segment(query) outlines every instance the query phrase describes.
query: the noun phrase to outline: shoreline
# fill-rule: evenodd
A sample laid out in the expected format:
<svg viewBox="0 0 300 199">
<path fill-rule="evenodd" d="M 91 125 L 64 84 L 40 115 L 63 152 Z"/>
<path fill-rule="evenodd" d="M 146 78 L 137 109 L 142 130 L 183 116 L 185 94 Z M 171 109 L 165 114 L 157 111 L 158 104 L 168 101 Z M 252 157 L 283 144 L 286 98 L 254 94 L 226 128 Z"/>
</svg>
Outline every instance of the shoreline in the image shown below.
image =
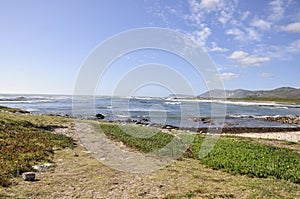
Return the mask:
<svg viewBox="0 0 300 199">
<path fill-rule="evenodd" d="M 282 132 L 295 132 L 300 131 L 300 116 L 283 116 L 277 117 L 279 116 L 260 118 L 252 118 L 258 120 L 262 120 L 272 122 L 278 122 L 284 124 L 290 124 L 295 126 L 278 126 L 271 127 L 273 126 L 265 127 L 245 127 L 227 126 L 227 124 L 225 121 L 222 128 L 220 127 L 216 127 L 212 126 L 208 127 L 182 127 L 168 124 L 164 124 L 150 123 L 147 119 L 143 118 L 139 121 L 133 120 L 105 120 L 105 118 L 97 119 L 97 117 L 90 117 L 86 118 L 74 117 L 67 115 L 62 115 L 44 114 L 50 116 L 56 116 L 74 119 L 84 120 L 103 121 L 111 123 L 119 124 L 124 125 L 129 124 L 133 124 L 148 127 L 153 127 L 166 130 L 182 130 L 192 132 L 204 133 L 203 134 L 207 133 L 209 129 L 221 129 L 221 134 L 232 134 L 255 133 L 259 133 Z"/>
<path fill-rule="evenodd" d="M 243 104 L 258 105 L 275 106 L 277 105 L 282 106 L 289 105 L 293 107 L 294 105 L 296 108 L 300 108 L 300 98 L 296 99 L 292 98 L 200 98 L 194 97 L 196 98 L 164 98 L 167 100 L 172 100 L 177 101 L 175 100 L 182 101 L 196 101 L 211 102 L 229 104 Z"/>
<path fill-rule="evenodd" d="M 261 118 L 252 118 L 254 119 L 263 120 L 273 122 L 279 122 L 283 124 L 287 123 L 288 124 L 295 125 L 286 127 L 282 126 L 276 127 L 245 127 L 227 126 L 225 121 L 223 128 L 213 126 L 209 127 L 181 127 L 173 125 L 166 124 L 162 124 L 150 123 L 146 118 L 142 118 L 142 119 L 138 121 L 129 119 L 125 121 L 121 120 L 105 120 L 105 116 L 101 119 L 97 118 L 97 115 L 94 117 L 83 118 L 70 116 L 71 115 L 49 114 L 40 114 L 40 116 L 56 116 L 64 118 L 72 119 L 77 120 L 90 120 L 103 121 L 123 125 L 130 124 L 148 127 L 152 127 L 160 129 L 169 131 L 176 130 L 182 130 L 188 132 L 194 132 L 202 134 L 207 134 L 209 130 L 217 130 L 220 134 L 225 135 L 234 135 L 247 137 L 264 138 L 275 138 L 279 137 L 289 141 L 299 142 L 300 138 L 297 137 L 293 139 L 285 139 L 288 135 L 292 133 L 297 134 L 300 130 L 300 116 L 277 116 Z M 7 108 L 15 114 L 22 114 L 35 115 L 29 112 L 25 112 L 21 109 Z M 10 112 L 5 109 L 1 111 Z"/>
<path fill-rule="evenodd" d="M 34 158 L 30 164 L 20 161 L 7 159 L 3 168 L 16 168 L 15 161 L 19 161 L 18 169 L 27 166 L 26 170 L 7 171 L 5 180 L 0 188 L 0 197 L 33 197 L 38 198 L 47 196 L 51 198 L 72 197 L 104 198 L 108 196 L 122 197 L 125 193 L 132 198 L 144 198 L 144 196 L 156 196 L 161 199 L 169 196 L 180 197 L 184 194 L 194 193 L 195 197 L 213 198 L 215 193 L 219 191 L 232 194 L 237 198 L 242 195 L 251 193 L 260 194 L 255 196 L 264 197 L 266 193 L 261 193 L 262 187 L 268 191 L 272 190 L 273 196 L 288 196 L 293 199 L 298 193 L 299 183 L 297 172 L 298 167 L 293 161 L 299 159 L 299 142 L 295 143 L 277 140 L 251 139 L 234 136 L 221 135 L 211 157 L 200 160 L 197 155 L 205 135 L 196 133 L 193 141 L 185 154 L 171 164 L 152 173 L 146 174 L 132 174 L 113 169 L 102 162 L 110 159 L 102 154 L 111 154 L 122 160 L 132 160 L 126 154 L 116 155 L 114 150 L 102 144 L 107 142 L 98 132 L 99 123 L 103 131 L 110 142 L 123 150 L 139 154 L 158 149 L 163 146 L 172 138 L 184 138 L 188 133 L 181 137 L 181 132 L 173 131 L 167 126 L 149 139 L 145 139 L 133 136 L 129 136 L 114 122 L 109 123 L 102 120 L 77 120 L 60 116 L 38 116 L 19 112 L 15 109 L 10 109 L 11 113 L 7 111 L 0 111 L 7 136 L 15 139 L 5 139 L 6 145 L 5 153 L 9 158 L 18 149 L 22 152 L 26 144 L 40 152 L 40 146 L 46 146 L 43 141 L 50 142 L 45 136 L 57 137 L 56 143 L 62 143 L 63 139 L 71 141 L 60 146 L 52 145 L 49 149 L 51 153 L 38 163 Z M 132 123 L 120 123 L 120 125 L 128 125 L 137 135 L 148 131 L 150 127 Z M 29 182 L 21 179 L 20 174 L 27 171 L 35 171 L 36 175 L 36 181 Z M 33 170 L 33 166 L 43 164 L 50 162 L 54 165 L 47 171 L 37 171 Z M 28 132 L 28 136 L 32 136 L 32 132 L 36 132 L 36 136 L 45 135 L 37 139 L 20 139 L 20 132 Z M 215 167 L 216 163 L 222 165 L 230 160 L 232 164 L 225 164 L 226 167 Z M 205 183 L 205 191 L 197 190 Z M 268 167 L 269 164 L 281 166 L 273 168 Z M 130 164 L 120 164 L 130 168 Z M 86 140 L 80 140 L 82 134 Z M 135 168 L 136 160 L 131 165 Z M 13 144 L 16 149 L 9 147 Z M 257 168 L 256 165 L 263 165 Z M 286 187 L 284 192 L 282 187 Z M 19 157 L 27 157 L 23 155 Z"/>
</svg>

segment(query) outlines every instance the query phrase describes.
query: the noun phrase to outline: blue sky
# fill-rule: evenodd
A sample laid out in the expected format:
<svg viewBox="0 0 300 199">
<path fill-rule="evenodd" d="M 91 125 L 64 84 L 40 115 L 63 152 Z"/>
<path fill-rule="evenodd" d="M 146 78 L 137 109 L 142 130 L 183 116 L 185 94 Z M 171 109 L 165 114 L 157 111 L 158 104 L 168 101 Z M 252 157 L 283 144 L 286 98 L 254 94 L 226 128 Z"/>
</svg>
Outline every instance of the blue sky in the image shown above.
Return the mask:
<svg viewBox="0 0 300 199">
<path fill-rule="evenodd" d="M 81 0 L 47 0 L 43 1 L 35 0 L 0 0 L 0 85 L 0 93 L 33 93 L 72 94 L 78 73 L 83 62 L 93 49 L 108 38 L 123 31 L 135 28 L 152 27 L 170 28 L 186 34 L 194 41 L 206 50 L 218 68 L 226 89 L 235 89 L 239 88 L 256 90 L 263 89 L 271 89 L 284 86 L 300 87 L 300 2 L 296 0 L 256 0 L 250 1 L 240 0 L 186 0 L 182 1 L 167 0 L 163 1 L 145 0 L 104 0 L 100 1 L 92 0 L 85 1 Z M 206 91 L 205 83 L 201 77 L 197 77 L 189 65 L 170 55 L 156 51 L 146 50 L 124 56 L 114 63 L 99 82 L 97 94 L 104 95 L 110 95 L 118 81 L 127 71 L 139 65 L 154 62 L 168 65 L 186 77 L 197 94 Z M 168 95 L 166 89 L 159 88 L 152 85 L 148 85 L 138 91 L 136 95 Z"/>
</svg>

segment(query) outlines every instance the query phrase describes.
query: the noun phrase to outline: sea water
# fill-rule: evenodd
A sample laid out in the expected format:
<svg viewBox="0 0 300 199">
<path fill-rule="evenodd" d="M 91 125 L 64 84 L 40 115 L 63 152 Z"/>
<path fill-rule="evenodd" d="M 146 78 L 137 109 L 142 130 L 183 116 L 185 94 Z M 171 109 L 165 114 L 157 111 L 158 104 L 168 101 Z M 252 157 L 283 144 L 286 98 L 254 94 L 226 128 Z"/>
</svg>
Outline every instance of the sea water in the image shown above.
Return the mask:
<svg viewBox="0 0 300 199">
<path fill-rule="evenodd" d="M 216 117 L 225 117 L 225 122 L 235 127 L 273 127 L 294 126 L 294 125 L 263 121 L 258 119 L 267 116 L 287 116 L 300 115 L 300 105 L 295 105 L 289 104 L 285 105 L 272 103 L 234 102 L 217 100 L 200 100 L 161 98 L 133 97 L 120 97 L 100 96 L 78 99 L 70 95 L 36 95 L 2 94 L 0 97 L 0 105 L 28 110 L 34 114 L 44 114 L 67 115 L 75 117 L 86 118 L 94 117 L 96 113 L 104 114 L 105 120 L 116 121 L 145 121 L 148 123 L 154 123 L 164 125 L 171 125 L 185 127 L 207 127 L 215 124 L 207 123 L 212 116 L 212 107 L 219 105 L 226 109 L 225 115 L 213 115 Z M 192 118 L 202 118 L 203 122 L 194 119 Z M 92 111 L 87 104 L 91 105 L 92 102 Z M 76 109 L 74 112 L 74 106 Z"/>
</svg>

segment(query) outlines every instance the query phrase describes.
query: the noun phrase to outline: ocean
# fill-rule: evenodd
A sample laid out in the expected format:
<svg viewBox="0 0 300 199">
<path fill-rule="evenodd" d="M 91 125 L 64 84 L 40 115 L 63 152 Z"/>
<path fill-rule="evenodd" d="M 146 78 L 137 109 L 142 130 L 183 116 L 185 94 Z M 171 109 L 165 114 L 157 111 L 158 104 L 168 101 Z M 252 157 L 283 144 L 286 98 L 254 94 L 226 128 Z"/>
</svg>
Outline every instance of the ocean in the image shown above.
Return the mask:
<svg viewBox="0 0 300 199">
<path fill-rule="evenodd" d="M 269 116 L 291 116 L 300 115 L 300 105 L 286 105 L 271 103 L 235 102 L 203 100 L 194 100 L 163 98 L 129 97 L 116 97 L 98 96 L 90 98 L 73 99 L 72 95 L 32 95 L 0 94 L 0 106 L 5 106 L 27 110 L 38 115 L 43 114 L 66 115 L 78 118 L 92 118 L 97 114 L 101 114 L 105 116 L 104 120 L 113 121 L 143 121 L 144 123 L 179 126 L 182 127 L 207 127 L 217 125 L 210 121 L 212 115 L 211 111 L 213 106 L 221 106 L 226 109 L 225 115 L 215 115 L 212 117 L 225 117 L 225 124 L 234 127 L 279 127 L 296 126 L 294 125 L 266 121 L 260 119 Z M 92 110 L 85 108 L 92 103 Z"/>
</svg>

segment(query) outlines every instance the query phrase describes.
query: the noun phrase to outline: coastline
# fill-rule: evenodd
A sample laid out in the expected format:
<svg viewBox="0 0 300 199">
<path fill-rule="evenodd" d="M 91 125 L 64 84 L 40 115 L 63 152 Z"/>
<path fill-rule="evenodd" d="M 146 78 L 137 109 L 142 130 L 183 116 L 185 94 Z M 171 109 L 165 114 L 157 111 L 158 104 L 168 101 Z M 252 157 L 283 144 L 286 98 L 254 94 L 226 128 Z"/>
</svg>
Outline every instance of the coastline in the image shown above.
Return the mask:
<svg viewBox="0 0 300 199">
<path fill-rule="evenodd" d="M 194 97 L 196 98 L 167 98 L 168 100 L 179 101 L 194 101 L 207 102 L 211 102 L 227 104 L 247 105 L 252 105 L 271 106 L 284 106 L 300 108 L 300 99 L 278 98 L 271 99 L 261 98 L 200 98 Z"/>
<path fill-rule="evenodd" d="M 195 133 L 195 140 L 187 152 L 191 152 L 176 160 L 171 164 L 152 173 L 135 174 L 118 171 L 107 166 L 97 159 L 98 156 L 109 151 L 115 153 L 108 148 L 104 147 L 102 153 L 90 149 L 84 145 L 80 139 L 80 135 L 90 137 L 94 145 L 101 146 L 97 141 L 101 140 L 93 130 L 93 124 L 101 125 L 108 139 L 118 147 L 131 152 L 146 153 L 138 147 L 151 147 L 167 133 L 168 137 L 179 135 L 181 131 L 174 130 L 170 126 L 160 127 L 156 138 L 152 140 L 135 138 L 127 140 L 126 135 L 118 130 L 117 124 L 131 126 L 137 132 L 150 129 L 147 125 L 132 123 L 118 123 L 114 121 L 106 122 L 102 120 L 82 120 L 59 116 L 51 116 L 47 115 L 35 116 L 28 113 L 20 113 L 17 109 L 9 109 L 0 112 L 6 122 L 6 118 L 16 120 L 12 125 L 13 131 L 6 131 L 15 135 L 19 127 L 37 128 L 48 134 L 54 134 L 71 138 L 75 141 L 75 146 L 71 147 L 51 149 L 50 163 L 54 165 L 49 170 L 41 171 L 35 171 L 38 179 L 32 182 L 24 181 L 18 175 L 12 176 L 13 184 L 6 187 L 0 187 L 0 197 L 25 198 L 29 197 L 40 198 L 58 198 L 65 197 L 98 198 L 111 197 L 120 198 L 125 194 L 127 198 L 160 198 L 193 196 L 203 198 L 214 198 L 216 193 L 220 196 L 229 195 L 239 198 L 243 196 L 252 197 L 266 197 L 271 198 L 278 196 L 294 198 L 299 192 L 299 180 L 295 178 L 298 165 L 291 162 L 294 158 L 299 159 L 300 143 L 272 140 L 244 138 L 233 135 L 222 134 L 218 140 L 217 151 L 229 150 L 223 154 L 217 153 L 211 157 L 217 155 L 214 160 L 209 157 L 205 160 L 201 160 L 195 155 L 201 146 L 201 141 L 207 136 L 203 133 Z M 269 174 L 268 168 L 269 161 L 273 164 L 295 169 L 290 171 L 285 169 L 287 177 L 279 175 L 275 178 Z M 225 169 L 221 166 L 215 168 L 215 163 L 211 166 L 211 160 L 222 163 L 235 158 L 227 158 L 228 154 L 237 155 L 238 159 L 245 158 L 249 160 L 241 164 L 241 161 L 233 161 L 235 166 Z M 262 164 L 262 168 L 257 170 L 254 165 Z M 255 158 L 263 155 L 267 159 Z M 234 128 L 224 128 L 231 132 Z M 37 144 L 41 141 L 37 139 L 33 142 Z M 279 155 L 280 159 L 274 159 L 275 155 Z M 34 164 L 42 164 L 46 162 L 34 162 Z M 263 127 L 258 131 L 267 131 Z M 119 158 L 128 159 L 127 155 Z M 80 122 L 86 125 L 75 125 Z M 282 158 L 284 165 L 279 164 Z M 235 130 L 241 132 L 243 129 Z M 244 169 L 235 169 L 240 167 Z M 251 156 L 247 155 L 252 152 Z M 282 131 L 285 129 L 277 129 Z"/>
</svg>

